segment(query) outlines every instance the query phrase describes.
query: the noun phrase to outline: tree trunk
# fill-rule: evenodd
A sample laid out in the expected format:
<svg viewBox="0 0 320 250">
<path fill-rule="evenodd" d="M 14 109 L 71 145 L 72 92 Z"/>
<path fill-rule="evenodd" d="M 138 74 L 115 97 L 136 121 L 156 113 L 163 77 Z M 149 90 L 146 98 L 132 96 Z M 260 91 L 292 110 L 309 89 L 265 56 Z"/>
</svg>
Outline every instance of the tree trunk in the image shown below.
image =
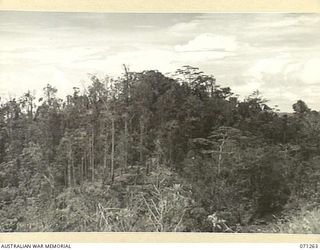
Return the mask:
<svg viewBox="0 0 320 250">
<path fill-rule="evenodd" d="M 111 183 L 115 182 L 114 181 L 114 157 L 115 141 L 115 132 L 114 121 L 114 117 L 111 118 L 112 122 L 112 132 L 111 130 L 112 136 L 111 157 Z"/>
<path fill-rule="evenodd" d="M 123 66 L 125 71 L 125 74 L 126 78 L 124 82 L 124 86 L 125 104 L 125 116 L 124 114 L 125 122 L 125 129 L 124 127 L 125 140 L 124 151 L 125 149 L 124 160 L 124 168 L 125 172 L 127 170 L 128 158 L 128 115 L 129 97 L 129 71 L 128 67 L 124 64 Z"/>
<path fill-rule="evenodd" d="M 105 140 L 104 150 L 103 163 L 103 168 L 104 166 L 103 171 L 104 171 L 103 174 L 103 184 L 105 184 L 107 180 L 107 164 L 108 148 L 108 134 L 106 131 Z"/>
<path fill-rule="evenodd" d="M 92 163 L 91 161 L 92 167 L 91 165 L 92 173 L 92 182 L 96 181 L 95 180 L 95 156 L 94 141 L 94 128 L 92 128 L 92 132 L 91 147 Z"/>
<path fill-rule="evenodd" d="M 84 153 L 84 172 L 83 170 L 84 174 L 83 172 L 84 178 L 85 182 L 87 179 L 87 159 L 88 161 L 87 156 L 86 150 Z"/>
<path fill-rule="evenodd" d="M 71 187 L 72 185 L 72 175 L 71 177 L 72 169 L 71 154 L 71 146 L 70 146 L 68 154 L 68 168 L 67 172 L 68 180 L 68 187 Z"/>
<path fill-rule="evenodd" d="M 172 133 L 170 130 L 169 141 L 169 168 L 172 169 L 172 156 L 173 146 L 172 137 Z"/>
<path fill-rule="evenodd" d="M 72 150 L 71 152 L 71 161 L 72 175 L 72 185 L 75 186 L 76 184 L 76 174 L 74 162 Z"/>
<path fill-rule="evenodd" d="M 64 172 L 64 186 L 67 187 L 68 187 L 68 167 L 69 166 L 65 167 Z"/>
<path fill-rule="evenodd" d="M 90 173 L 90 167 L 92 170 L 92 142 L 90 136 L 88 140 L 89 140 L 88 152 L 89 150 L 88 154 L 89 152 L 89 162 L 87 166 L 87 172 L 88 176 L 87 177 L 89 181 L 90 177 L 90 174 L 88 173 L 89 171 Z"/>
<path fill-rule="evenodd" d="M 81 157 L 81 161 L 80 174 L 80 185 L 83 183 L 84 179 L 84 157 Z"/>
<path fill-rule="evenodd" d="M 125 126 L 124 130 L 125 140 L 124 151 L 125 149 L 124 158 L 124 168 L 125 172 L 127 170 L 128 160 L 128 115 L 126 112 L 125 117 Z"/>
<path fill-rule="evenodd" d="M 219 148 L 218 163 L 218 173 L 219 175 L 221 171 L 222 161 L 223 160 L 222 157 L 224 146 L 226 140 L 227 139 L 223 138 L 222 142 Z"/>
<path fill-rule="evenodd" d="M 29 118 L 31 122 L 33 119 L 33 103 L 32 99 L 29 103 L 29 110 L 28 114 L 29 112 Z"/>
<path fill-rule="evenodd" d="M 138 171 L 140 170 L 140 166 L 141 166 L 145 165 L 143 163 L 143 145 L 144 139 L 143 141 L 144 137 L 143 139 L 144 133 L 144 127 L 143 118 L 141 118 L 140 121 L 140 134 L 139 151 L 139 164 Z"/>
</svg>

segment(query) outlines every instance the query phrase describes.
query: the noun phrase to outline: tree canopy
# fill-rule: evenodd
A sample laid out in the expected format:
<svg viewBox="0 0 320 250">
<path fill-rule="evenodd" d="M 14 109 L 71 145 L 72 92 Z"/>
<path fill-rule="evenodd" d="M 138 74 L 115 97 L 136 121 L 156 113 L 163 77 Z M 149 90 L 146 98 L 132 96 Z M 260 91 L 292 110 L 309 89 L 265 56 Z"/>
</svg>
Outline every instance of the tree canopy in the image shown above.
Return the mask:
<svg viewBox="0 0 320 250">
<path fill-rule="evenodd" d="M 124 65 L 125 72 L 121 77 L 100 79 L 92 75 L 90 86 L 86 89 L 73 88 L 73 93 L 64 99 L 57 98 L 57 89 L 49 84 L 43 88 L 43 95 L 38 101 L 30 90 L 21 97 L 2 102 L 0 108 L 0 231 L 218 231 L 245 232 L 257 229 L 253 226 L 262 222 L 269 223 L 275 218 L 299 208 L 306 201 L 311 204 L 319 202 L 320 150 L 320 113 L 312 110 L 301 100 L 292 105 L 294 113 L 281 113 L 267 106 L 267 102 L 258 91 L 240 101 L 230 88 L 217 85 L 215 78 L 192 66 L 184 66 L 169 77 L 157 71 L 132 72 Z"/>
</svg>

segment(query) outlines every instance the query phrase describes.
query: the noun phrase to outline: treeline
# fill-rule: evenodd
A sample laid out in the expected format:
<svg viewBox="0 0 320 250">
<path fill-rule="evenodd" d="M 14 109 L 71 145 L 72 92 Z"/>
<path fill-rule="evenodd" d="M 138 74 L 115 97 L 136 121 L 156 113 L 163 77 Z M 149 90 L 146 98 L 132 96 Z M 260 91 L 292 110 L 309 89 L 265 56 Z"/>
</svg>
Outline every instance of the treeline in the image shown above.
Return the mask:
<svg viewBox="0 0 320 250">
<path fill-rule="evenodd" d="M 43 90 L 43 96 L 38 100 L 29 91 L 20 98 L 0 103 L 0 231 L 234 231 L 244 231 L 245 226 L 280 216 L 284 209 L 298 209 L 302 203 L 314 204 L 319 203 L 320 145 L 320 114 L 316 111 L 311 111 L 303 101 L 297 101 L 293 106 L 293 113 L 280 113 L 267 105 L 267 101 L 256 91 L 244 100 L 239 100 L 228 87 L 220 87 L 213 76 L 207 75 L 195 67 L 184 66 L 169 77 L 157 71 L 130 72 L 125 66 L 124 74 L 117 79 L 91 77 L 91 85 L 86 89 L 73 88 L 74 92 L 63 100 L 57 97 L 57 90 L 48 84 Z"/>
</svg>

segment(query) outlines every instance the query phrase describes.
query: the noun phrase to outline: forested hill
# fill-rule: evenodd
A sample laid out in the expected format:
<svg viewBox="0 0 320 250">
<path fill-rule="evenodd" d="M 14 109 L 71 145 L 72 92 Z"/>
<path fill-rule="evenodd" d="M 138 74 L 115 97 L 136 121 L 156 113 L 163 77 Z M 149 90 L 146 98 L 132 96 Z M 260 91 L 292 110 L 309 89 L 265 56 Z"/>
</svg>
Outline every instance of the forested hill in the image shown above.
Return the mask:
<svg viewBox="0 0 320 250">
<path fill-rule="evenodd" d="M 244 100 L 238 100 L 229 88 L 218 87 L 214 78 L 201 72 L 196 68 L 185 66 L 170 78 L 157 71 L 130 72 L 126 68 L 122 77 L 116 79 L 92 77 L 90 86 L 86 89 L 74 88 L 74 93 L 62 100 L 57 97 L 57 89 L 49 85 L 44 88 L 43 97 L 38 100 L 29 91 L 20 98 L 1 103 L 0 114 L 0 231 L 146 231 L 281 232 L 320 233 L 319 193 L 320 155 L 320 112 L 310 110 L 302 100 L 293 104 L 293 114 L 277 114 L 256 91 Z"/>
</svg>

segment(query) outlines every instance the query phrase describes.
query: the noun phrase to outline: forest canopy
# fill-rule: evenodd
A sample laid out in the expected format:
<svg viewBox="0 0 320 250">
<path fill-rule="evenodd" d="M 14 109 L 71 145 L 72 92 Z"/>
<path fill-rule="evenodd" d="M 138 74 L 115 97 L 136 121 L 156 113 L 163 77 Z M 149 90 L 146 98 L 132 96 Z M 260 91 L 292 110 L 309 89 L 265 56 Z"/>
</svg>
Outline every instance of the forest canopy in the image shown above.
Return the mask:
<svg viewBox="0 0 320 250">
<path fill-rule="evenodd" d="M 0 231 L 119 231 L 256 232 L 320 233 L 319 193 L 320 167 L 320 113 L 310 109 L 302 99 L 292 104 L 293 113 L 282 113 L 270 107 L 258 90 L 242 101 L 227 87 L 220 87 L 213 76 L 207 75 L 196 67 L 185 66 L 168 76 L 156 71 L 131 72 L 125 65 L 123 76 L 116 78 L 91 76 L 89 88 L 73 88 L 73 93 L 64 99 L 57 98 L 57 89 L 49 84 L 43 88 L 43 95 L 39 100 L 29 91 L 20 97 L 1 102 L 0 111 Z"/>
</svg>

